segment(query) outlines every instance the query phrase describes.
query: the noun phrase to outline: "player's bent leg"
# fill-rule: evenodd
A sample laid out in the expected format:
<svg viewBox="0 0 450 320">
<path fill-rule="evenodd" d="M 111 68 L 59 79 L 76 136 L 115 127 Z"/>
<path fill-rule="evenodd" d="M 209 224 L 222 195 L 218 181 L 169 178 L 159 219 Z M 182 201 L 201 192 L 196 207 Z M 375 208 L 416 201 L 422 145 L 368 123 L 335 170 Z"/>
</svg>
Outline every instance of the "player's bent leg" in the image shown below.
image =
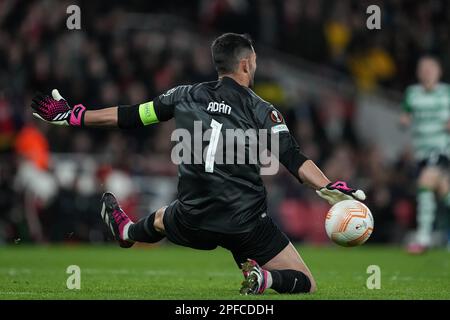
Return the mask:
<svg viewBox="0 0 450 320">
<path fill-rule="evenodd" d="M 241 267 L 245 279 L 240 290 L 242 294 L 262 294 L 266 289 L 270 288 L 280 293 L 308 293 L 316 291 L 316 285 L 311 273 L 296 250 L 287 237 L 277 226 L 267 214 L 263 213 L 257 220 L 253 229 L 247 233 L 230 237 L 228 243 L 220 244 L 231 251 L 236 262 Z"/>
<path fill-rule="evenodd" d="M 165 234 L 164 219 L 165 209 L 166 211 L 167 205 L 166 207 L 160 208 L 160 209 L 156 211 L 154 222 L 154 226 L 157 231 L 163 234 Z"/>
<path fill-rule="evenodd" d="M 418 180 L 418 187 L 426 188 L 428 189 L 435 190 L 437 187 L 439 183 L 441 176 L 441 171 L 439 167 L 433 166 L 428 166 L 423 169 L 420 174 Z"/>
<path fill-rule="evenodd" d="M 131 225 L 128 230 L 128 236 L 130 240 L 135 241 L 149 243 L 153 243 L 158 242 L 165 237 L 164 231 L 164 227 L 162 221 L 164 213 L 165 207 L 163 207 L 144 218 L 140 219 L 137 223 Z"/>
<path fill-rule="evenodd" d="M 311 293 L 316 291 L 317 287 L 314 279 L 309 269 L 292 243 L 289 243 L 283 250 L 267 263 L 262 266 L 262 268 L 268 270 L 272 276 L 272 283 L 271 288 L 278 292 L 283 291 L 288 293 L 292 290 L 297 291 L 291 293 Z"/>
</svg>

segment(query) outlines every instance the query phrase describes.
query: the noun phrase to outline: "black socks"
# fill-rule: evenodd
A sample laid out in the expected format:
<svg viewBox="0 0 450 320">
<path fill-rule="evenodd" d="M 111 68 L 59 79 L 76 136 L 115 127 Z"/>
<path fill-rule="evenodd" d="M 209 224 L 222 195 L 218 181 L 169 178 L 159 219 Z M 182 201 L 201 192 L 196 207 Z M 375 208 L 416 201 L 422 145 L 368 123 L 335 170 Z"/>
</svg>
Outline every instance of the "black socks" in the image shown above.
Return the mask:
<svg viewBox="0 0 450 320">
<path fill-rule="evenodd" d="M 272 276 L 272 284 L 271 288 L 279 293 L 308 293 L 311 288 L 311 283 L 308 277 L 302 272 L 294 270 L 273 270 L 270 272 Z"/>
<path fill-rule="evenodd" d="M 128 230 L 128 238 L 133 241 L 150 243 L 154 243 L 159 241 L 165 237 L 165 236 L 157 231 L 154 227 L 154 223 L 156 212 L 153 213 L 144 218 L 140 219 L 137 223 L 131 225 Z"/>
</svg>

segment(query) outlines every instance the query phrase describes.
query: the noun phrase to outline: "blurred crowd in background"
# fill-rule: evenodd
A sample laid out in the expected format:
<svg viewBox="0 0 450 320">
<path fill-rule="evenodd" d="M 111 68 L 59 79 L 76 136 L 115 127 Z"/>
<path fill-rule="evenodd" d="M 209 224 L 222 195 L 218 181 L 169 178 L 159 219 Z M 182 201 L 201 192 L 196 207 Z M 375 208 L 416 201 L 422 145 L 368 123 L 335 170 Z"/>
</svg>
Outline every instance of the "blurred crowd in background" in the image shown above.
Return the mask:
<svg viewBox="0 0 450 320">
<path fill-rule="evenodd" d="M 275 79 L 273 71 L 257 73 L 255 91 L 278 106 L 305 153 L 320 164 L 330 179 L 343 179 L 368 191 L 368 202 L 377 222 L 371 242 L 400 242 L 415 223 L 415 164 L 407 146 L 395 162 L 386 162 L 382 145 L 369 145 L 360 140 L 353 124 L 357 107 L 355 94 L 388 90 L 402 91 L 415 80 L 415 65 L 419 56 L 425 53 L 433 53 L 442 59 L 445 75 L 449 74 L 450 42 L 449 35 L 450 3 L 444 0 L 418 1 L 346 1 L 294 0 L 126 1 L 74 1 L 81 7 L 81 30 L 66 29 L 67 8 L 72 2 L 47 0 L 37 1 L 0 1 L 0 242 L 29 241 L 104 241 L 106 234 L 99 215 L 99 201 L 102 192 L 107 189 L 117 193 L 126 211 L 137 219 L 173 199 L 176 193 L 176 168 L 170 160 L 172 121 L 131 131 L 80 129 L 55 127 L 33 120 L 29 104 L 35 91 L 49 92 L 56 87 L 71 104 L 81 103 L 91 108 L 146 102 L 175 85 L 216 79 L 210 60 L 209 41 L 221 32 L 249 32 L 258 47 L 315 67 L 323 77 L 336 82 L 347 82 L 355 93 L 326 92 L 322 95 L 313 95 L 304 90 L 293 97 L 284 93 L 285 88 Z M 320 243 L 326 240 L 323 223 L 328 206 L 283 170 L 280 175 L 265 177 L 269 197 L 270 213 L 294 240 Z M 366 9 L 369 4 L 378 4 L 382 12 L 382 30 L 369 31 L 366 27 Z"/>
</svg>

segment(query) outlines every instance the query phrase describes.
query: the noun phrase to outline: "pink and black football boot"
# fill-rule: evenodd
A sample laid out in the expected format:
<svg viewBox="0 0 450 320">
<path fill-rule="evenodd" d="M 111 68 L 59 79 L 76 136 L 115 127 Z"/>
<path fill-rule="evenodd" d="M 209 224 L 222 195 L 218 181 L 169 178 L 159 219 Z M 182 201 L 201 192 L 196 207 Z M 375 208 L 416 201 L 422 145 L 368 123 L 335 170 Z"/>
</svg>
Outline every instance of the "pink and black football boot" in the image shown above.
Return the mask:
<svg viewBox="0 0 450 320">
<path fill-rule="evenodd" d="M 256 261 L 248 259 L 248 261 L 242 264 L 242 271 L 245 278 L 246 279 L 242 282 L 242 286 L 240 290 L 240 294 L 247 295 L 257 295 L 262 294 L 266 290 L 267 286 L 268 271 L 260 267 Z"/>
<path fill-rule="evenodd" d="M 127 231 L 129 227 L 133 222 L 120 207 L 117 200 L 113 194 L 109 192 L 103 194 L 101 201 L 102 205 L 101 214 L 102 218 L 108 227 L 114 237 L 119 243 L 120 247 L 125 248 L 129 248 L 133 246 L 134 242 L 130 240 L 126 240 L 124 235 L 124 231 Z"/>
</svg>

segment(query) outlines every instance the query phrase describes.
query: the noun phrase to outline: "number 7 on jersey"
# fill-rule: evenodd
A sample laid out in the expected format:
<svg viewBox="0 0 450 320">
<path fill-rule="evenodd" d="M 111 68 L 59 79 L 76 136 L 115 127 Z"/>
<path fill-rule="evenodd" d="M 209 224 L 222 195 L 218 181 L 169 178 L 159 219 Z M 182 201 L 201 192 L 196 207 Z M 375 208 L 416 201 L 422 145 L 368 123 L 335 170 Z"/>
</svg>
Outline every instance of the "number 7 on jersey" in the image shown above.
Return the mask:
<svg viewBox="0 0 450 320">
<path fill-rule="evenodd" d="M 212 173 L 214 172 L 214 164 L 216 152 L 220 136 L 221 129 L 222 127 L 222 123 L 220 123 L 214 119 L 212 119 L 210 126 L 212 129 L 210 141 L 210 143 L 208 147 L 205 162 L 205 172 Z"/>
</svg>

